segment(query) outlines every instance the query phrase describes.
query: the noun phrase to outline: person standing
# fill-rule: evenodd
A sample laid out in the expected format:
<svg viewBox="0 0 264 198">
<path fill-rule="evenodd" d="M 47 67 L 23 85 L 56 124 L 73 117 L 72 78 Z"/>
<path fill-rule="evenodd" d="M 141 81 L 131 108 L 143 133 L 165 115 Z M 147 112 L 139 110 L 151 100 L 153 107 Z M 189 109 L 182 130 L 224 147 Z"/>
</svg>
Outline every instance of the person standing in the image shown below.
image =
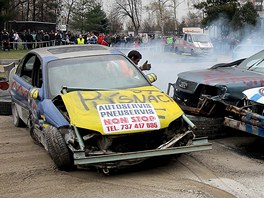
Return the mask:
<svg viewBox="0 0 264 198">
<path fill-rule="evenodd" d="M 48 33 L 49 32 L 45 32 L 45 34 L 43 36 L 43 47 L 45 47 L 49 46 L 50 41 L 50 37 Z"/>
<path fill-rule="evenodd" d="M 77 39 L 77 44 L 85 44 L 85 40 L 82 35 L 81 33 Z"/>
<path fill-rule="evenodd" d="M 29 28 L 26 34 L 27 48 L 27 49 L 31 50 L 29 49 L 32 49 L 33 43 L 33 38 L 30 30 Z"/>
<path fill-rule="evenodd" d="M 97 38 L 97 43 L 100 44 L 101 44 L 104 39 L 104 35 L 101 33 L 100 32 Z"/>
<path fill-rule="evenodd" d="M 28 49 L 27 48 L 27 40 L 26 36 L 27 32 L 28 31 L 24 30 L 21 36 L 22 43 L 23 49 L 24 50 Z"/>
<path fill-rule="evenodd" d="M 107 42 L 109 47 L 111 46 L 111 38 L 110 34 L 108 34 L 106 35 L 104 40 Z"/>
<path fill-rule="evenodd" d="M 147 47 L 148 41 L 148 35 L 144 33 L 142 36 L 142 41 L 143 47 Z"/>
<path fill-rule="evenodd" d="M 62 35 L 60 30 L 56 30 L 58 31 L 55 33 L 55 45 L 57 46 L 61 45 Z"/>
<path fill-rule="evenodd" d="M 3 51 L 5 51 L 5 49 L 8 49 L 9 52 L 10 48 L 10 39 L 9 34 L 6 29 L 4 29 L 2 35 Z"/>
<path fill-rule="evenodd" d="M 90 44 L 97 44 L 97 36 L 92 32 L 91 31 Z"/>
<path fill-rule="evenodd" d="M 16 50 L 18 50 L 18 48 L 19 36 L 17 32 L 15 31 L 13 35 L 14 39 L 14 43 L 13 48 Z"/>
<path fill-rule="evenodd" d="M 34 29 L 31 34 L 32 38 L 32 48 L 36 48 L 36 42 L 35 44 L 36 40 L 36 33 Z"/>
</svg>

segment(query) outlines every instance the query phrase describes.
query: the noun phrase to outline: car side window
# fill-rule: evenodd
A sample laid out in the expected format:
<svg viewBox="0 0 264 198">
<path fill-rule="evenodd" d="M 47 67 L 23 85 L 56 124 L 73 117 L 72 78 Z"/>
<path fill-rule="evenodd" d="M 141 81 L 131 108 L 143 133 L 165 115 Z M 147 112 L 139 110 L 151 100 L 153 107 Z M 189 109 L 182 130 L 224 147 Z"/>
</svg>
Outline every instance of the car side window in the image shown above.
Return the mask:
<svg viewBox="0 0 264 198">
<path fill-rule="evenodd" d="M 21 77 L 22 78 L 30 84 L 32 84 L 32 76 L 33 68 L 36 57 L 37 56 L 32 56 L 30 57 L 26 60 L 25 61 L 23 65 L 22 64 L 21 73 L 20 75 Z"/>
<path fill-rule="evenodd" d="M 32 85 L 38 87 L 39 89 L 42 85 L 42 69 L 41 62 L 37 56 L 35 59 L 33 70 L 32 81 Z"/>
</svg>

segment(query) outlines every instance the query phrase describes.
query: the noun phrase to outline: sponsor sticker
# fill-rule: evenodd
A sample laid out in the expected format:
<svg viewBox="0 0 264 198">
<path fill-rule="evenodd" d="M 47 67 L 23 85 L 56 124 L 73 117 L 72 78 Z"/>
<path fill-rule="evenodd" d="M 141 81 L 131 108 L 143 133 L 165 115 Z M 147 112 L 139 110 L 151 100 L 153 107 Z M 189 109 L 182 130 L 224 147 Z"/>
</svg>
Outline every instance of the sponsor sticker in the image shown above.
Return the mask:
<svg viewBox="0 0 264 198">
<path fill-rule="evenodd" d="M 97 110 L 100 117 L 104 132 L 107 133 L 114 132 L 118 132 L 134 130 L 142 130 L 146 129 L 147 130 L 151 129 L 153 130 L 160 129 L 160 124 L 159 119 L 154 108 L 153 108 L 152 104 L 148 103 L 120 103 L 116 104 L 103 104 L 97 105 Z"/>
</svg>

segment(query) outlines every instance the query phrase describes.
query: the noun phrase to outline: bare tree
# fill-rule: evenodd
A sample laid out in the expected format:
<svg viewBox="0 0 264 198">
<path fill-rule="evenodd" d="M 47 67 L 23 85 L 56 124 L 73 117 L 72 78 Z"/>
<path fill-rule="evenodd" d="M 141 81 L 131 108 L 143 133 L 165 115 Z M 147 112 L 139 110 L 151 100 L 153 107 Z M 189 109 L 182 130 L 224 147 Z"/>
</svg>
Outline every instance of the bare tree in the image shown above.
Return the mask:
<svg viewBox="0 0 264 198">
<path fill-rule="evenodd" d="M 146 19 L 144 19 L 142 24 L 142 28 L 141 28 L 143 32 L 149 32 L 157 30 L 159 27 L 157 27 L 157 23 L 156 22 L 153 18 L 154 17 L 149 14 Z"/>
<path fill-rule="evenodd" d="M 139 35 L 138 34 L 141 24 L 142 6 L 142 0 L 125 0 L 119 1 L 121 0 L 116 0 L 115 3 L 115 8 L 118 13 L 122 16 L 130 18 L 131 21 L 134 27 L 135 35 Z"/>
<path fill-rule="evenodd" d="M 61 1 L 61 5 L 58 6 L 60 7 L 59 10 L 58 17 L 61 18 L 62 18 L 63 14 L 64 13 L 66 17 L 66 23 L 67 29 L 70 21 L 71 15 L 73 11 L 73 9 L 75 5 L 78 1 L 79 0 L 59 0 Z"/>
<path fill-rule="evenodd" d="M 169 4 L 168 4 L 170 0 L 155 0 L 148 5 L 150 6 L 146 6 L 146 10 L 152 11 L 152 12 L 156 14 L 158 23 L 161 29 L 161 32 L 164 36 L 164 28 L 166 19 L 170 18 L 169 17 L 167 7 L 168 9 Z"/>
<path fill-rule="evenodd" d="M 108 16 L 109 21 L 110 25 L 110 33 L 114 34 L 120 32 L 122 29 L 123 31 L 123 25 L 120 17 L 114 8 L 112 8 L 109 13 Z"/>
<path fill-rule="evenodd" d="M 185 18 L 185 22 L 186 26 L 191 27 L 200 27 L 200 25 L 202 18 L 202 14 L 200 13 L 194 13 L 189 11 L 186 16 Z"/>
<path fill-rule="evenodd" d="M 170 0 L 171 5 L 170 3 L 169 7 L 171 7 L 173 11 L 174 25 L 174 30 L 177 31 L 178 27 L 177 12 L 177 7 L 184 2 L 186 1 L 184 0 Z"/>
</svg>

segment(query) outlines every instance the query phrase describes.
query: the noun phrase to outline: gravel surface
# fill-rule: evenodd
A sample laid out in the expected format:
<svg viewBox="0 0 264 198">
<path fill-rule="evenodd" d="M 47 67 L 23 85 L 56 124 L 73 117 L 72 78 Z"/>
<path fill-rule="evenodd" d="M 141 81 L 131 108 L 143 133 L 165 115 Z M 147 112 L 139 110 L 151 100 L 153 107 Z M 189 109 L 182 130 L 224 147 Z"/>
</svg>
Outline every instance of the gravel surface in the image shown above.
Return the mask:
<svg viewBox="0 0 264 198">
<path fill-rule="evenodd" d="M 36 145 L 30 137 L 28 130 L 25 128 L 17 128 L 13 126 L 11 116 L 0 116 L 0 187 L 1 197 L 101 197 L 152 197 L 175 197 L 200 198 L 217 197 L 221 198 L 236 197 L 244 198 L 253 197 L 264 197 L 264 179 L 263 152 L 258 151 L 257 147 L 263 145 L 263 141 L 255 137 L 248 136 L 238 137 L 230 137 L 222 139 L 210 140 L 213 145 L 213 150 L 207 151 L 195 152 L 174 157 L 167 162 L 159 158 L 140 165 L 117 171 L 111 175 L 106 176 L 93 169 L 81 169 L 71 172 L 64 172 L 57 170 L 54 166 L 53 162 L 43 147 Z"/>
</svg>

